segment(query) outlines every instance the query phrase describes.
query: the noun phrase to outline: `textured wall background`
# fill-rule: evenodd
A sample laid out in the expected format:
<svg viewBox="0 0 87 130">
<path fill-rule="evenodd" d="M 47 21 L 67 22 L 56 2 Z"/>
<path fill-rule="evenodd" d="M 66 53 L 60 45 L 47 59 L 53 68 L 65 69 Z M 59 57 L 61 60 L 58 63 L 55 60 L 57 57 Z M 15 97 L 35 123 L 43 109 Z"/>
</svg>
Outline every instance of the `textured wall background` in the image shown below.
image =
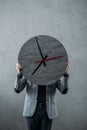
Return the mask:
<svg viewBox="0 0 87 130">
<path fill-rule="evenodd" d="M 25 89 L 21 94 L 16 94 L 13 89 L 15 78 L 17 74 L 15 67 L 17 60 L 19 50 L 26 40 L 27 40 L 33 36 L 41 34 L 50 35 L 56 38 L 62 42 L 66 49 L 68 53 L 71 63 L 70 68 L 69 91 L 67 95 L 63 95 L 58 92 L 58 105 L 59 117 L 55 119 L 53 123 L 53 130 L 86 130 L 87 128 L 87 82 L 87 57 L 86 59 L 87 51 L 87 0 L 7 0 L 0 0 L 0 130 L 23 130 L 27 127 L 25 125 L 25 120 L 22 116 L 23 104 L 24 106 Z"/>
</svg>

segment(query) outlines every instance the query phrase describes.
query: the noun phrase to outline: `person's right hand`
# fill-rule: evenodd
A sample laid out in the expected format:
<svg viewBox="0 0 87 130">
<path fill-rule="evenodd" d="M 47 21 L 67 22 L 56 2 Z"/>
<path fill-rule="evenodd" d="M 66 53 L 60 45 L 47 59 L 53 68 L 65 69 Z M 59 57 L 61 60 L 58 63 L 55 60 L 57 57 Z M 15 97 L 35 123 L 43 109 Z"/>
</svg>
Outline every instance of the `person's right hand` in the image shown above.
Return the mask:
<svg viewBox="0 0 87 130">
<path fill-rule="evenodd" d="M 21 75 L 22 66 L 18 63 L 16 63 L 16 69 L 19 75 L 20 73 Z"/>
</svg>

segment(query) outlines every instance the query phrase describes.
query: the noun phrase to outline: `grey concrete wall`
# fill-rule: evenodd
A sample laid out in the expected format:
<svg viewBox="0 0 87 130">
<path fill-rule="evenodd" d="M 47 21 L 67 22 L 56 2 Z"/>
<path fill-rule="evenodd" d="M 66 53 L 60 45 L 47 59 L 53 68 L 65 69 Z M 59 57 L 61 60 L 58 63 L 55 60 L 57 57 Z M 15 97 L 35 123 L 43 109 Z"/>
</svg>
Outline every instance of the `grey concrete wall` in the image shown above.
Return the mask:
<svg viewBox="0 0 87 130">
<path fill-rule="evenodd" d="M 15 67 L 19 50 L 26 40 L 27 40 L 33 36 L 41 34 L 50 35 L 56 38 L 62 42 L 66 49 L 68 53 L 69 57 L 71 63 L 69 73 L 70 73 L 69 86 L 69 91 L 67 95 L 63 95 L 57 92 L 58 96 L 58 108 L 59 114 L 58 118 L 54 119 L 53 126 L 52 130 L 86 130 L 87 128 L 87 75 L 87 57 L 86 59 L 87 53 L 87 0 L 0 0 L 0 130 L 22 130 L 26 129 L 25 119 L 22 116 L 23 104 L 24 106 L 25 89 L 21 94 L 16 94 L 13 89 L 15 78 L 17 74 Z"/>
</svg>

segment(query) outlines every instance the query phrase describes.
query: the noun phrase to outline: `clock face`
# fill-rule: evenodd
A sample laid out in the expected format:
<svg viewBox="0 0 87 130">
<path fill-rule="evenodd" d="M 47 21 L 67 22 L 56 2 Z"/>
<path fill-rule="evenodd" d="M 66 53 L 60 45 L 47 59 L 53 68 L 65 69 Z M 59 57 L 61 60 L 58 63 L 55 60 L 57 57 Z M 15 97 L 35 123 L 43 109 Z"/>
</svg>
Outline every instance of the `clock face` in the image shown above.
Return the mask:
<svg viewBox="0 0 87 130">
<path fill-rule="evenodd" d="M 24 44 L 20 50 L 18 57 L 18 63 L 20 63 L 22 67 L 23 70 L 22 71 L 23 75 L 31 82 L 35 84 L 42 85 L 47 85 L 55 83 L 57 80 L 61 78 L 61 77 L 64 73 L 65 69 L 67 65 L 68 60 L 68 56 L 66 51 L 63 45 L 56 39 L 50 36 L 44 35 L 41 35 L 34 37 L 30 39 Z"/>
</svg>

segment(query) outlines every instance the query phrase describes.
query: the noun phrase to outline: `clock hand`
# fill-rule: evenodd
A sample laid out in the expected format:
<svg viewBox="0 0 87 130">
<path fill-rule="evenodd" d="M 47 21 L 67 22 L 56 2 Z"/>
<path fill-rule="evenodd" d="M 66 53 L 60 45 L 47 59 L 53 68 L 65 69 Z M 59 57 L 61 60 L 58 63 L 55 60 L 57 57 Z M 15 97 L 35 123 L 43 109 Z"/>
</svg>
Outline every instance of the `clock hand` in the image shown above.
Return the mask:
<svg viewBox="0 0 87 130">
<path fill-rule="evenodd" d="M 37 37 L 35 37 L 38 48 L 39 48 L 40 54 L 42 58 L 43 62 L 44 66 L 46 66 L 46 64 L 44 60 L 43 59 L 44 58 L 39 44 L 38 41 Z"/>
<path fill-rule="evenodd" d="M 58 56 L 45 58 L 45 62 L 46 61 L 57 59 L 64 57 L 65 56 L 60 55 Z M 38 63 L 44 61 L 42 60 L 38 60 L 34 63 Z"/>
<path fill-rule="evenodd" d="M 37 71 L 40 66 L 41 66 L 42 62 L 40 62 L 40 63 L 37 67 L 33 72 L 32 75 Z"/>
<path fill-rule="evenodd" d="M 48 56 L 46 55 L 47 56 L 43 57 L 43 61 L 41 61 L 39 65 L 37 67 L 33 72 L 32 75 L 36 72 L 43 62 Z"/>
</svg>

